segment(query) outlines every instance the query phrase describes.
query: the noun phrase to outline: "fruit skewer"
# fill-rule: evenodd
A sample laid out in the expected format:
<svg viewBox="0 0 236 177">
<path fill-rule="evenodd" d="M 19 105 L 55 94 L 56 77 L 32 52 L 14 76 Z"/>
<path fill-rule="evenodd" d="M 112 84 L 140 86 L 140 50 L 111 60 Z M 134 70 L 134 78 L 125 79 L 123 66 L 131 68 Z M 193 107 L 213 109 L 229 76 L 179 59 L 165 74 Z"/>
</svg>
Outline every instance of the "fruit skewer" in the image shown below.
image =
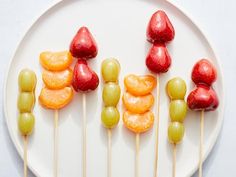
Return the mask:
<svg viewBox="0 0 236 177">
<path fill-rule="evenodd" d="M 148 75 L 144 76 L 129 75 L 125 77 L 124 82 L 126 88 L 126 92 L 123 95 L 123 102 L 126 109 L 126 110 L 123 115 L 123 121 L 125 126 L 130 130 L 135 133 L 136 137 L 135 138 L 135 177 L 139 177 L 139 159 L 140 139 L 140 134 L 145 132 L 149 130 L 153 125 L 154 120 L 154 116 L 150 109 L 153 105 L 154 101 L 154 98 L 151 92 L 155 87 L 156 85 L 156 79 L 152 76 Z"/>
<path fill-rule="evenodd" d="M 168 136 L 169 142 L 173 144 L 173 162 L 172 177 L 176 177 L 176 151 L 177 145 L 183 138 L 185 129 L 183 123 L 185 119 L 187 111 L 187 105 L 185 101 L 184 100 L 186 93 L 186 84 L 184 80 L 178 77 L 176 77 L 168 81 L 166 88 L 168 95 L 170 99 L 169 114 L 171 121 L 168 128 Z"/>
<path fill-rule="evenodd" d="M 18 127 L 20 132 L 23 137 L 23 141 L 24 147 L 23 146 L 24 160 L 24 177 L 28 177 L 27 165 L 28 167 L 27 160 L 27 155 L 28 149 L 27 151 L 28 142 L 28 138 L 29 136 L 32 132 L 34 128 L 35 120 L 33 113 L 31 113 L 33 109 L 35 102 L 35 89 L 37 81 L 37 80 L 36 76 L 34 72 L 28 69 L 23 69 L 20 73 L 18 79 L 19 88 L 20 92 L 18 99 L 18 109 L 20 113 L 18 119 Z"/>
<path fill-rule="evenodd" d="M 199 177 L 202 177 L 202 165 L 203 161 L 204 145 L 204 115 L 206 111 L 213 111 L 218 108 L 219 102 L 219 101 L 216 93 L 212 87 L 212 85 L 216 80 L 217 76 L 217 72 L 215 68 L 209 60 L 205 59 L 200 59 L 193 67 L 191 77 L 193 82 L 196 84 L 196 88 L 192 91 L 189 94 L 187 99 L 188 107 L 192 110 L 196 111 L 200 111 L 200 134 L 199 155 Z"/>
<path fill-rule="evenodd" d="M 154 177 L 158 177 L 158 162 L 159 140 L 159 135 L 160 113 L 160 74 L 163 73 L 167 72 L 171 64 L 171 57 L 170 57 L 167 49 L 165 43 L 169 42 L 173 40 L 175 35 L 175 31 L 168 17 L 164 11 L 160 10 L 159 10 L 153 14 L 148 24 L 146 35 L 149 42 L 153 44 L 146 58 L 146 65 L 149 70 L 155 73 L 156 73 L 157 83 L 157 93 L 156 97 L 157 103 L 156 123 L 155 134 L 156 138 L 155 142 L 155 150 L 154 171 Z"/>
<path fill-rule="evenodd" d="M 120 91 L 121 93 L 120 87 L 118 84 L 118 80 L 120 69 L 120 65 L 117 59 L 107 59 L 102 62 L 102 65 L 101 70 L 104 82 L 105 82 L 102 95 L 104 106 L 105 106 L 102 111 L 101 116 L 101 120 L 105 128 L 107 128 L 107 135 L 108 139 L 107 150 L 107 176 L 110 177 L 112 176 L 112 172 L 111 167 L 112 169 L 112 156 L 111 152 L 112 144 L 112 130 L 118 123 L 120 118 L 120 114 L 116 107 L 119 101 L 120 97 Z"/>
<path fill-rule="evenodd" d="M 53 169 L 54 177 L 58 177 L 58 128 L 59 110 L 68 104 L 72 100 L 73 96 L 73 91 L 70 86 L 72 81 L 72 70 L 69 68 L 71 64 L 73 59 L 69 51 L 63 51 L 61 52 L 42 52 L 40 55 L 40 63 L 44 69 L 42 74 L 42 78 L 45 86 L 41 91 L 39 98 L 40 104 L 46 108 L 54 110 L 54 124 L 53 128 L 54 133 L 53 144 Z"/>
<path fill-rule="evenodd" d="M 96 73 L 90 69 L 90 68 L 87 63 L 87 60 L 93 58 L 97 56 L 97 51 L 98 51 L 96 43 L 92 35 L 88 29 L 87 27 L 81 27 L 76 34 L 72 40 L 71 44 L 70 45 L 70 51 L 73 57 L 78 59 L 76 64 L 74 68 L 73 78 L 73 82 L 72 84 L 76 92 L 80 91 L 84 92 L 82 93 L 83 113 L 83 118 L 82 123 L 83 121 L 82 130 L 82 141 L 83 139 L 82 148 L 83 153 L 82 158 L 83 169 L 82 173 L 83 177 L 87 177 L 87 151 L 86 153 L 87 145 L 87 133 L 86 112 L 86 96 L 85 92 L 89 91 L 94 90 L 98 87 L 99 83 L 99 79 Z"/>
</svg>

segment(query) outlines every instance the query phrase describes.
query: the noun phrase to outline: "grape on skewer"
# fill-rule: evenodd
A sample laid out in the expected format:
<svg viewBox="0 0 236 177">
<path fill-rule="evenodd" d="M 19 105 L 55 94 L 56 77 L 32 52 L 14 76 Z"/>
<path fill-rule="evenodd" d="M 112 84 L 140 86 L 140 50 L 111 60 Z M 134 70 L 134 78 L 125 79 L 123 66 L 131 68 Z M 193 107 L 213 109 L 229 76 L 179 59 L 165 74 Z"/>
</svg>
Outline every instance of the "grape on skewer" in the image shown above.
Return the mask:
<svg viewBox="0 0 236 177">
<path fill-rule="evenodd" d="M 105 106 L 102 111 L 101 116 L 101 120 L 105 128 L 107 128 L 108 142 L 108 148 L 107 159 L 108 157 L 107 164 L 107 177 L 111 177 L 112 175 L 111 167 L 112 163 L 111 144 L 112 130 L 118 123 L 120 118 L 120 114 L 117 108 L 116 107 L 119 101 L 121 92 L 120 87 L 118 84 L 119 79 L 120 65 L 117 59 L 107 59 L 102 62 L 102 65 L 101 70 L 103 78 L 105 82 L 102 95 L 103 101 Z"/>
<path fill-rule="evenodd" d="M 18 97 L 18 109 L 20 113 L 18 117 L 18 128 L 20 132 L 23 137 L 24 143 L 24 177 L 28 177 L 27 166 L 27 151 L 28 137 L 32 132 L 34 128 L 35 120 L 35 118 L 32 112 L 35 102 L 35 96 L 34 94 L 37 81 L 37 80 L 36 76 L 34 72 L 28 69 L 23 69 L 20 73 L 18 77 L 18 81 L 20 93 Z"/>
<path fill-rule="evenodd" d="M 176 145 L 181 142 L 183 138 L 185 130 L 183 123 L 185 119 L 187 111 L 187 105 L 184 99 L 186 92 L 186 84 L 184 80 L 178 77 L 177 77 L 168 81 L 166 88 L 169 97 L 171 101 L 170 103 L 169 110 L 169 114 L 171 121 L 168 128 L 168 136 L 170 143 L 174 144 L 173 149 L 173 165 L 172 176 L 175 177 L 176 175 Z"/>
</svg>

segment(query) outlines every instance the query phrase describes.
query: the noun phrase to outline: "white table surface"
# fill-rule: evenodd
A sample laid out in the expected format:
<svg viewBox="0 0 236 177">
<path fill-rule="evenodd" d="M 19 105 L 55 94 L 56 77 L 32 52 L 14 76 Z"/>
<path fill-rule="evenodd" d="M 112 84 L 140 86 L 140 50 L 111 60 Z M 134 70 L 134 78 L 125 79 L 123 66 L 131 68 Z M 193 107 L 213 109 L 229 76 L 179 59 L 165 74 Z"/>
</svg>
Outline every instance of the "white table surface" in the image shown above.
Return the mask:
<svg viewBox="0 0 236 177">
<path fill-rule="evenodd" d="M 226 100 L 225 119 L 221 134 L 220 135 L 216 145 L 204 165 L 204 177 L 232 177 L 236 176 L 236 125 L 236 112 L 234 100 L 236 97 L 236 52 L 233 50 L 236 50 L 236 20 L 235 22 L 236 14 L 236 0 L 172 0 L 184 8 L 200 26 L 203 29 L 213 45 L 221 61 L 223 68 L 226 90 Z M 44 9 L 45 9 L 52 0 L 0 0 L 0 88 L 1 92 L 0 97 L 0 166 L 0 177 L 21 177 L 23 173 L 22 166 L 23 164 L 16 151 L 10 139 L 6 125 L 3 110 L 3 93 L 2 95 L 4 78 L 6 72 L 6 68 L 15 49 L 20 39 L 26 28 L 37 15 Z M 34 177 L 34 175 L 30 173 L 29 177 Z"/>
</svg>

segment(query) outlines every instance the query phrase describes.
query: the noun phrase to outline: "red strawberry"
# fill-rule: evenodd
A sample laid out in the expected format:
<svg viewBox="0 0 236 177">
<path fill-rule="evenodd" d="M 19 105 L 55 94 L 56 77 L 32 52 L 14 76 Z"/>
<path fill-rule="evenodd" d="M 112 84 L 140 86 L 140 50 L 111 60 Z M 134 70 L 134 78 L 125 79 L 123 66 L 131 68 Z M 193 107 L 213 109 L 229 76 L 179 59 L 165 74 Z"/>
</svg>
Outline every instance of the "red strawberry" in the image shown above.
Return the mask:
<svg viewBox="0 0 236 177">
<path fill-rule="evenodd" d="M 147 36 L 147 40 L 153 43 L 156 42 L 168 42 L 174 39 L 175 33 L 175 31 L 168 17 L 164 11 L 160 10 L 157 11 L 157 12 L 153 14 L 150 20 L 148 25 L 146 34 Z"/>
<path fill-rule="evenodd" d="M 188 96 L 187 101 L 188 107 L 193 110 L 198 110 L 211 111 L 215 110 L 218 106 L 219 105 L 219 101 L 217 95 L 214 90 L 210 87 L 205 85 L 199 84 L 196 89 L 191 92 Z"/>
<path fill-rule="evenodd" d="M 205 84 L 209 86 L 211 86 L 214 81 L 216 80 L 217 76 L 217 72 L 214 66 L 206 59 L 202 59 L 196 63 L 193 68 L 192 73 L 192 79 L 195 84 L 197 84 L 201 83 Z"/>
<path fill-rule="evenodd" d="M 70 51 L 72 55 L 73 56 L 77 58 L 86 59 L 88 59 L 96 57 L 98 49 L 95 41 L 92 35 L 88 29 L 87 27 L 81 27 L 73 39 L 70 45 Z"/>
<path fill-rule="evenodd" d="M 166 44 L 155 43 L 149 51 L 148 55 L 146 59 L 146 65 L 150 71 L 157 73 L 162 73 L 167 72 L 171 64 L 171 58 L 165 45 Z"/>
<path fill-rule="evenodd" d="M 77 91 L 78 93 L 79 89 L 81 91 L 85 91 L 94 90 L 98 87 L 99 81 L 99 79 L 96 73 L 90 69 L 85 60 L 78 59 L 78 61 L 75 66 L 74 69 L 73 82 L 72 84 L 76 92 Z"/>
</svg>

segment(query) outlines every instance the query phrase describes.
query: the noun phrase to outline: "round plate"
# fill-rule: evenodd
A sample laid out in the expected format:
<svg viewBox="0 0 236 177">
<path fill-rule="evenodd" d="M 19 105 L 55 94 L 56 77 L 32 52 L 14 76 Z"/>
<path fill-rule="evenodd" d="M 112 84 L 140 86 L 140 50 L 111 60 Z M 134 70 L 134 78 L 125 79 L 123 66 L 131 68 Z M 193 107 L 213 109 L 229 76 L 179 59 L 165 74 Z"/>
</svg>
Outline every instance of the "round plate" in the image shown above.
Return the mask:
<svg viewBox="0 0 236 177">
<path fill-rule="evenodd" d="M 17 118 L 18 112 L 17 107 L 18 83 L 17 79 L 20 70 L 24 68 L 30 68 L 36 72 L 38 80 L 36 92 L 37 98 L 43 85 L 41 77 L 42 69 L 38 61 L 40 52 L 47 50 L 57 51 L 62 50 L 67 50 L 72 39 L 79 27 L 84 25 L 89 27 L 97 42 L 99 49 L 99 55 L 94 59 L 89 61 L 89 65 L 100 75 L 100 67 L 102 60 L 108 57 L 114 57 L 119 59 L 121 65 L 120 84 L 124 91 L 123 80 L 124 76 L 131 73 L 141 75 L 149 73 L 145 65 L 145 57 L 151 44 L 147 42 L 145 36 L 147 24 L 152 14 L 159 9 L 163 9 L 167 13 L 175 28 L 176 34 L 175 40 L 167 45 L 169 51 L 172 57 L 173 62 L 169 72 L 160 76 L 160 131 L 159 154 L 159 176 L 171 177 L 172 161 L 172 148 L 167 139 L 167 129 L 169 120 L 168 111 L 169 100 L 164 88 L 168 80 L 176 76 L 180 76 L 187 82 L 188 92 L 194 87 L 190 79 L 191 70 L 195 62 L 203 57 L 210 58 L 217 68 L 218 72 L 218 79 L 214 86 L 221 102 L 217 111 L 205 113 L 205 121 L 204 158 L 208 155 L 212 148 L 220 131 L 223 119 L 223 81 L 219 63 L 211 46 L 199 28 L 178 8 L 174 5 L 162 0 L 99 0 L 95 1 L 83 0 L 73 1 L 60 1 L 55 4 L 34 22 L 21 42 L 10 64 L 5 86 L 4 101 L 6 120 L 11 137 L 18 152 L 22 156 L 23 152 L 22 139 L 17 128 Z M 81 126 L 82 122 L 82 100 L 81 93 L 77 93 L 70 104 L 59 112 L 59 177 L 65 176 L 74 177 L 81 176 L 82 172 L 81 156 L 82 148 Z M 87 94 L 87 176 L 106 176 L 106 168 L 107 138 L 106 129 L 101 125 L 100 116 L 102 105 L 101 93 L 103 85 L 100 76 L 101 83 L 96 91 Z M 37 176 L 46 177 L 53 176 L 53 111 L 42 108 L 37 101 L 34 110 L 36 121 L 35 131 L 29 140 L 28 155 L 28 163 L 30 168 Z M 182 143 L 177 146 L 177 177 L 190 177 L 198 167 L 200 113 L 189 111 L 185 123 L 186 132 Z M 112 142 L 112 177 L 134 176 L 135 136 L 124 127 L 121 120 L 119 124 L 113 131 Z M 153 130 L 141 135 L 140 150 L 140 176 L 153 176 L 154 168 L 154 153 L 155 135 Z M 123 112 L 122 101 L 118 106 L 121 113 Z M 156 114 L 156 103 L 152 109 Z"/>
</svg>

